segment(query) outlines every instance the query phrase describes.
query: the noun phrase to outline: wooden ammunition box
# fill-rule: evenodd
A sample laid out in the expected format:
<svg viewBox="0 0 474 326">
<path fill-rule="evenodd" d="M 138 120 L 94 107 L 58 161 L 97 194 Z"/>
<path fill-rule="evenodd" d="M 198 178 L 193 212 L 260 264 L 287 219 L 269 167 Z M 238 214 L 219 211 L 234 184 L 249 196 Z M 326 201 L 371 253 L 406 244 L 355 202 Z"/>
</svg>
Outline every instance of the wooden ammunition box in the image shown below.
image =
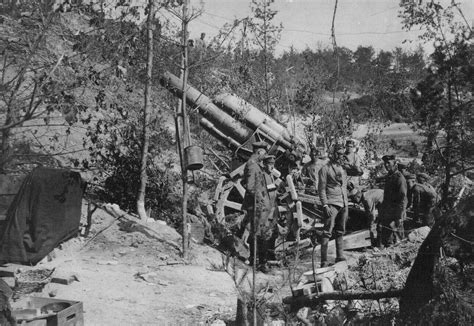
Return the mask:
<svg viewBox="0 0 474 326">
<path fill-rule="evenodd" d="M 38 321 L 42 321 L 46 320 L 46 326 L 84 326 L 83 309 L 83 302 L 42 297 L 35 297 L 33 296 L 28 298 L 28 305 L 26 310 L 31 311 L 36 310 L 36 316 L 21 320 L 26 321 L 26 325 L 33 324 Z M 48 304 L 52 304 L 53 303 L 67 303 L 71 304 L 69 307 L 53 313 L 41 314 L 41 308 Z M 15 311 L 13 311 L 13 315 L 15 315 Z"/>
</svg>

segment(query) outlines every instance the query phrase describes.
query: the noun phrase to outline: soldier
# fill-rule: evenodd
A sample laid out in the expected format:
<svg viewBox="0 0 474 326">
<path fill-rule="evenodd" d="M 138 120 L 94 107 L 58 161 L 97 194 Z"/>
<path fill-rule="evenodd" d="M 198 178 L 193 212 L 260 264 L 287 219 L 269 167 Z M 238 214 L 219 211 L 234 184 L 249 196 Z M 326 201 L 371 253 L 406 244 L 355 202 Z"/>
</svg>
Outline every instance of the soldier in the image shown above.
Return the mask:
<svg viewBox="0 0 474 326">
<path fill-rule="evenodd" d="M 412 193 L 413 199 L 413 207 L 415 224 L 422 226 L 427 226 L 432 227 L 434 223 L 434 218 L 433 211 L 437 203 L 438 196 L 435 189 L 433 187 L 429 182 L 429 176 L 425 173 L 419 173 L 416 177 L 418 182 L 413 187 Z"/>
<path fill-rule="evenodd" d="M 319 197 L 323 206 L 324 220 L 324 230 L 321 242 L 321 267 L 328 267 L 327 255 L 328 243 L 334 231 L 336 239 L 336 262 L 345 260 L 343 252 L 343 237 L 348 216 L 347 179 L 347 175 L 345 170 L 342 166 L 344 155 L 344 148 L 340 145 L 336 144 L 333 149 L 330 161 L 320 169 L 319 174 L 318 187 Z"/>
<path fill-rule="evenodd" d="M 303 179 L 301 159 L 300 158 L 296 158 L 295 162 L 290 162 L 289 167 L 288 165 L 289 173 L 292 177 L 295 188 L 302 191 L 305 189 L 305 183 Z"/>
<path fill-rule="evenodd" d="M 386 155 L 382 157 L 384 165 L 388 173 L 385 178 L 384 197 L 380 217 L 379 230 L 381 245 L 383 246 L 387 246 L 397 242 L 404 237 L 403 221 L 406 215 L 407 195 L 407 184 L 404 176 L 398 169 L 396 160 L 394 155 Z"/>
<path fill-rule="evenodd" d="M 348 176 L 348 182 L 352 182 L 354 185 L 358 186 L 360 182 L 360 177 L 363 173 L 361 165 L 361 160 L 359 156 L 356 151 L 356 143 L 352 138 L 346 141 L 345 147 L 346 149 L 345 151 L 343 167 L 345 168 Z"/>
<path fill-rule="evenodd" d="M 278 219 L 277 191 L 279 186 L 280 179 L 276 178 L 273 173 L 275 162 L 275 155 L 266 155 L 263 159 L 263 169 L 264 187 L 266 191 L 262 194 L 263 201 L 262 212 L 256 225 L 257 247 L 257 255 L 259 262 L 259 270 L 265 273 L 268 271 L 267 262 L 270 250 L 274 250 L 274 244 Z"/>
<path fill-rule="evenodd" d="M 411 206 L 412 208 L 413 200 L 413 188 L 416 183 L 416 176 L 415 174 L 407 173 L 405 176 L 405 177 L 407 184 L 407 207 L 406 205 L 407 211 Z"/>
<path fill-rule="evenodd" d="M 407 164 L 400 161 L 398 161 L 397 166 L 398 166 L 398 170 L 406 177 L 409 173 L 407 169 L 408 168 Z"/>
<path fill-rule="evenodd" d="M 314 147 L 312 147 L 310 153 L 310 161 L 305 164 L 302 169 L 302 175 L 306 185 L 307 193 L 313 195 L 317 195 L 318 183 L 318 175 L 319 171 L 323 166 L 327 164 L 328 160 L 323 158 L 320 151 Z"/>
<path fill-rule="evenodd" d="M 254 221 L 259 219 L 262 212 L 264 199 L 262 195 L 265 191 L 263 172 L 262 168 L 263 166 L 262 161 L 267 152 L 268 145 L 264 142 L 256 142 L 252 144 L 253 148 L 253 153 L 245 165 L 242 184 L 246 191 L 243 199 L 242 208 L 246 213 L 243 221 L 242 222 L 242 231 L 249 222 L 251 225 L 251 233 L 249 239 L 250 243 L 250 263 L 253 264 L 253 239 L 251 238 L 256 229 L 256 225 L 253 225 Z"/>
<path fill-rule="evenodd" d="M 362 204 L 368 220 L 371 239 L 372 245 L 374 246 L 376 245 L 377 233 L 378 213 L 382 205 L 383 201 L 384 193 L 382 189 L 370 189 L 366 191 L 362 192 L 359 188 L 355 187 L 351 191 L 350 189 L 349 199 L 353 202 L 357 204 Z M 348 190 L 350 187 L 348 185 Z"/>
</svg>

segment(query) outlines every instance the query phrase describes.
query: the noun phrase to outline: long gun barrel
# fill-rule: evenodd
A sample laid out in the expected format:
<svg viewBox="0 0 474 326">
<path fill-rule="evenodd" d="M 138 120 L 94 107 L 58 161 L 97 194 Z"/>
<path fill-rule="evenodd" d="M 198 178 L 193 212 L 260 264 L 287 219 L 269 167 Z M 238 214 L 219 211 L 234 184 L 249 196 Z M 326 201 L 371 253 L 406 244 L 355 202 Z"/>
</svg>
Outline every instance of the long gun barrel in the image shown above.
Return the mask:
<svg viewBox="0 0 474 326">
<path fill-rule="evenodd" d="M 293 140 L 287 129 L 272 118 L 252 105 L 240 98 L 231 94 L 223 94 L 216 96 L 214 101 L 221 109 L 227 113 L 240 116 L 247 126 L 253 130 L 260 130 L 264 136 L 268 141 L 276 143 L 286 149 L 288 149 L 292 147 Z"/>
<path fill-rule="evenodd" d="M 213 136 L 224 144 L 233 149 L 238 149 L 244 146 L 256 134 L 264 138 L 270 145 L 277 145 L 285 151 L 293 148 L 295 144 L 300 145 L 304 144 L 299 140 L 292 138 L 287 129 L 272 118 L 255 107 L 241 99 L 231 94 L 222 94 L 217 96 L 215 102 L 190 85 L 186 84 L 186 101 L 191 107 L 196 108 L 202 117 L 200 121 L 201 126 Z M 165 72 L 160 81 L 160 83 L 178 98 L 182 98 L 182 80 L 169 72 Z M 236 120 L 234 116 L 238 116 L 242 119 Z"/>
<path fill-rule="evenodd" d="M 238 144 L 242 145 L 252 136 L 253 131 L 228 114 L 224 112 L 213 103 L 210 98 L 206 96 L 187 83 L 186 90 L 186 102 L 192 107 L 197 109 L 201 116 L 205 118 L 204 123 L 201 122 L 207 130 L 211 130 L 220 131 L 227 136 L 231 138 L 234 145 Z M 177 77 L 169 72 L 165 72 L 163 77 L 160 82 L 165 87 L 172 93 L 180 99 L 182 96 L 182 81 Z M 215 131 L 210 133 L 215 135 Z"/>
</svg>

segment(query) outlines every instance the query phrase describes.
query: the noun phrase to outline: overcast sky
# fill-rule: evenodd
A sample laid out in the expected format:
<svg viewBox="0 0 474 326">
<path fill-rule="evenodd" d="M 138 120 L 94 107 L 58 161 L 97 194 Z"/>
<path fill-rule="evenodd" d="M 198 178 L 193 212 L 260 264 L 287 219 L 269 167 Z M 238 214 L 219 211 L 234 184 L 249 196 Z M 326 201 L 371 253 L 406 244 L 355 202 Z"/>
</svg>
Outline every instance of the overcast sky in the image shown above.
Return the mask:
<svg viewBox="0 0 474 326">
<path fill-rule="evenodd" d="M 399 0 L 339 0 L 335 20 L 335 30 L 337 44 L 355 50 L 359 44 L 365 46 L 371 45 L 377 50 L 393 50 L 396 46 L 401 46 L 406 49 L 415 49 L 418 42 L 416 38 L 417 32 L 403 32 L 400 20 L 397 16 L 399 5 Z M 326 46 L 331 44 L 330 36 L 335 0 L 276 0 L 272 7 L 279 11 L 273 21 L 284 24 L 280 42 L 276 49 L 278 55 L 289 49 L 292 44 L 297 50 L 302 50 L 308 47 L 315 50 L 319 44 Z M 250 14 L 250 0 L 190 0 L 193 7 L 203 1 L 203 14 L 189 24 L 190 37 L 198 39 L 201 32 L 205 32 L 209 38 L 217 34 L 218 30 L 227 22 L 232 22 L 234 18 L 241 18 Z M 457 0 L 468 21 L 472 23 L 474 10 L 474 0 Z M 415 43 L 401 45 L 404 39 L 417 41 Z"/>
</svg>

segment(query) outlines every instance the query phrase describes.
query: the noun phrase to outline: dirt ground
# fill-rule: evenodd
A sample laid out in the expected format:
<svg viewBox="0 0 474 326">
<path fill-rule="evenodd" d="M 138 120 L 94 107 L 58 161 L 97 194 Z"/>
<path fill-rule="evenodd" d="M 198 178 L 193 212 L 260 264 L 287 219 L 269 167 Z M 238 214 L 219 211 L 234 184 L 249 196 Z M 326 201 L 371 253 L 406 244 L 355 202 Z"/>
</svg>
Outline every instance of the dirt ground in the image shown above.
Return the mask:
<svg viewBox="0 0 474 326">
<path fill-rule="evenodd" d="M 39 269 L 54 269 L 53 277 L 64 278 L 76 277 L 75 281 L 67 285 L 52 283 L 47 284 L 42 291 L 31 295 L 47 297 L 52 296 L 57 299 L 81 301 L 84 307 L 84 325 L 231 325 L 236 317 L 238 291 L 235 284 L 239 282 L 239 288 L 250 290 L 251 269 L 238 260 L 231 260 L 228 265 L 223 254 L 211 247 L 192 243 L 189 263 L 185 263 L 180 256 L 181 237 L 174 229 L 158 221 L 144 222 L 127 215 L 117 220 L 104 210 L 98 209 L 93 215 L 93 224 L 88 237 L 78 236 L 63 243 L 34 268 Z M 302 274 L 312 269 L 312 262 L 307 253 L 305 257 L 300 256 L 291 262 L 292 268 L 274 267 L 269 274 L 257 273 L 257 292 L 271 302 L 281 305 L 283 298 L 291 295 L 290 282 L 295 285 Z M 345 253 L 348 260 L 346 266 L 356 266 L 364 252 L 350 251 Z M 12 304 L 14 309 L 25 308 L 27 297 L 23 296 Z M 273 321 L 283 322 L 289 315 L 285 312 L 271 317 Z M 385 253 L 369 251 L 368 258 L 373 259 Z M 402 286 L 407 273 L 397 279 L 397 287 Z M 87 207 L 83 206 L 83 224 L 86 219 Z M 319 262 L 318 249 L 315 253 L 315 261 Z M 334 252 L 329 251 L 330 259 L 334 259 Z M 344 276 L 345 290 L 349 284 Z M 404 260 L 412 261 L 413 256 Z"/>
<path fill-rule="evenodd" d="M 222 269 L 223 262 L 221 253 L 210 247 L 192 244 L 191 259 L 189 264 L 185 264 L 180 257 L 181 237 L 174 229 L 158 222 L 143 223 L 132 217 L 126 217 L 114 222 L 114 218 L 100 208 L 93 214 L 93 226 L 88 237 L 73 238 L 54 250 L 52 260 L 45 259 L 35 268 L 55 268 L 53 277 L 68 277 L 73 275 L 79 280 L 67 285 L 48 283 L 38 296 L 48 296 L 52 294 L 55 298 L 82 301 L 84 306 L 84 325 L 199 325 L 212 324 L 216 319 L 231 318 L 235 315 L 237 296 L 232 277 Z M 14 308 L 24 306 L 26 298 L 21 298 L 12 304 Z M 87 211 L 83 207 L 83 215 Z"/>
</svg>

